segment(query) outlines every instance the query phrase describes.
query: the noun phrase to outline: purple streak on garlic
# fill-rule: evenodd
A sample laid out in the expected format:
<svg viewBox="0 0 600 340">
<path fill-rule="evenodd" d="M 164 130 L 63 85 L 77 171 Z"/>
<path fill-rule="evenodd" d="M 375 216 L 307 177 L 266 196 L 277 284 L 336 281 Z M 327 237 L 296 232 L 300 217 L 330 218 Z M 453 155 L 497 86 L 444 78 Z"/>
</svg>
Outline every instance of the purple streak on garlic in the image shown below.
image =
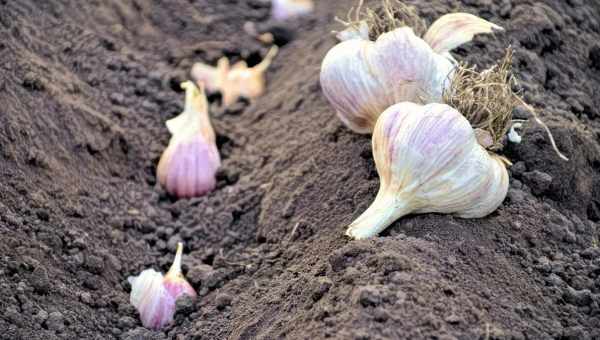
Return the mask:
<svg viewBox="0 0 600 340">
<path fill-rule="evenodd" d="M 346 233 L 350 238 L 361 239 L 371 237 L 376 235 L 402 216 L 413 213 L 451 213 L 464 218 L 478 218 L 490 214 L 502 203 L 508 191 L 508 174 L 506 168 L 508 161 L 485 150 L 478 142 L 474 131 L 467 120 L 458 111 L 444 104 L 433 104 L 423 105 L 405 102 L 390 107 L 379 117 L 373 133 L 373 153 L 377 170 L 380 177 L 380 187 L 375 200 L 368 209 L 351 224 Z"/>
<path fill-rule="evenodd" d="M 314 7 L 313 0 L 272 0 L 272 6 L 271 15 L 273 19 L 281 21 L 295 17 L 304 15 L 308 14 L 313 11 Z"/>
<path fill-rule="evenodd" d="M 175 312 L 176 300 L 183 295 L 187 295 L 196 300 L 197 295 L 194 289 L 185 279 L 181 271 L 181 263 L 183 244 L 178 242 L 176 255 L 175 259 L 170 269 L 164 277 L 162 274 L 152 269 L 145 269 L 140 275 L 129 277 L 128 280 L 132 287 L 131 291 L 130 300 L 131 304 L 139 311 L 142 323 L 144 327 L 157 330 L 162 328 L 172 322 Z"/>
<path fill-rule="evenodd" d="M 178 197 L 194 197 L 203 195 L 213 190 L 216 185 L 216 173 L 220 165 L 220 157 L 215 142 L 215 135 L 208 114 L 208 105 L 203 88 L 198 89 L 192 82 L 186 82 L 181 85 L 186 91 L 186 100 L 184 112 L 166 123 L 168 129 L 172 135 L 169 145 L 162 155 L 157 168 L 157 176 L 161 184 L 169 193 Z"/>
<path fill-rule="evenodd" d="M 487 33 L 500 27 L 468 14 L 458 13 L 444 16 L 434 23 L 426 34 L 427 40 L 417 37 L 410 27 L 402 27 L 380 35 L 375 42 L 368 40 L 368 27 L 365 21 L 336 34 L 342 41 L 328 52 L 321 65 L 320 82 L 325 96 L 336 111 L 341 120 L 352 130 L 358 133 L 371 133 L 380 113 L 393 104 L 404 101 L 423 103 L 442 102 L 443 92 L 450 85 L 456 63 L 446 50 L 470 41 L 475 33 Z M 436 51 L 428 43 L 435 43 Z"/>
</svg>

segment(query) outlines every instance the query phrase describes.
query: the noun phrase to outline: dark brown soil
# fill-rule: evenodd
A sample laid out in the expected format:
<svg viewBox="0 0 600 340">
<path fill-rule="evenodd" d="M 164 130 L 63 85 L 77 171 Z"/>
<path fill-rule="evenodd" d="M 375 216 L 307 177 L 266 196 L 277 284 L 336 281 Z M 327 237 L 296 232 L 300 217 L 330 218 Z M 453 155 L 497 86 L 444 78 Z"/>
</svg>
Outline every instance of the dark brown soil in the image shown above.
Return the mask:
<svg viewBox="0 0 600 340">
<path fill-rule="evenodd" d="M 502 56 L 509 43 L 515 48 L 514 64 L 528 101 L 538 107 L 570 162 L 558 160 L 541 128 L 528 122 L 523 143 L 504 150 L 513 163 L 510 193 L 500 209 L 489 217 L 472 221 L 432 214 L 402 218 L 375 240 L 351 241 L 342 236 L 346 226 L 371 203 L 379 186 L 367 136 L 354 135 L 340 123 L 320 92 L 318 77 L 321 59 L 336 42 L 329 32 L 339 28 L 332 19 L 335 14 L 343 16 L 354 1 L 319 1 L 314 15 L 282 27 L 268 23 L 269 1 L 201 0 L 134 0 L 77 1 L 0 0 L 0 301 L 0 339 L 448 339 L 600 339 L 600 2 L 589 0 L 466 0 L 412 1 L 429 22 L 441 14 L 458 9 L 478 14 L 506 27 L 507 33 L 481 38 L 456 52 L 457 57 L 484 67 Z M 182 110 L 183 96 L 178 86 L 194 61 L 215 62 L 222 55 L 257 63 L 268 49 L 243 31 L 245 21 L 255 22 L 260 30 L 273 30 L 283 47 L 268 74 L 268 94 L 251 102 L 240 102 L 228 110 L 218 109 L 219 96 L 211 96 L 213 119 L 223 160 L 217 191 L 205 197 L 187 200 L 169 198 L 156 182 L 155 166 L 170 137 L 163 122 Z M 177 241 L 186 243 L 185 273 L 201 297 L 194 305 L 183 300 L 173 326 L 159 333 L 143 329 L 130 303 L 127 277 L 145 268 L 168 269 Z"/>
</svg>

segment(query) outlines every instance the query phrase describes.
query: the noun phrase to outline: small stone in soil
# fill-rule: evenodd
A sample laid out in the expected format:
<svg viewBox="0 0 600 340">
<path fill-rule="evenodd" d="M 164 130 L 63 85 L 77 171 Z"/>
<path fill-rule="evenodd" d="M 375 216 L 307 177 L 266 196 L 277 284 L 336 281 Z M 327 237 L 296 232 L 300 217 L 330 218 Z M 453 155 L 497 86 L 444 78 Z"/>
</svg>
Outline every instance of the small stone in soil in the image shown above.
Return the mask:
<svg viewBox="0 0 600 340">
<path fill-rule="evenodd" d="M 319 277 L 313 284 L 312 294 L 312 298 L 315 302 L 319 300 L 323 297 L 325 293 L 327 293 L 332 285 L 333 284 L 331 280 L 325 277 Z"/>
<path fill-rule="evenodd" d="M 30 283 L 37 292 L 44 294 L 48 292 L 50 287 L 50 283 L 48 275 L 46 270 L 42 267 L 36 267 L 32 273 L 30 279 Z"/>
<path fill-rule="evenodd" d="M 354 301 L 360 304 L 364 307 L 372 306 L 376 306 L 380 304 L 382 300 L 381 294 L 380 290 L 376 287 L 372 286 L 362 286 L 364 287 L 359 287 L 355 290 L 354 295 Z"/>
<path fill-rule="evenodd" d="M 48 317 L 46 321 L 46 325 L 49 330 L 56 331 L 61 331 L 65 329 L 64 318 L 61 312 L 51 312 L 48 316 Z"/>
<path fill-rule="evenodd" d="M 124 316 L 118 319 L 118 326 L 122 329 L 129 329 L 135 326 L 138 322 L 133 318 L 129 316 Z"/>
<path fill-rule="evenodd" d="M 231 305 L 233 299 L 230 295 L 223 293 L 219 293 L 216 297 L 216 305 L 219 310 L 222 310 Z"/>
<path fill-rule="evenodd" d="M 537 196 L 541 195 L 546 192 L 549 188 L 553 180 L 552 176 L 546 173 L 542 172 L 538 170 L 533 171 L 524 173 L 523 175 L 535 195 Z"/>
</svg>

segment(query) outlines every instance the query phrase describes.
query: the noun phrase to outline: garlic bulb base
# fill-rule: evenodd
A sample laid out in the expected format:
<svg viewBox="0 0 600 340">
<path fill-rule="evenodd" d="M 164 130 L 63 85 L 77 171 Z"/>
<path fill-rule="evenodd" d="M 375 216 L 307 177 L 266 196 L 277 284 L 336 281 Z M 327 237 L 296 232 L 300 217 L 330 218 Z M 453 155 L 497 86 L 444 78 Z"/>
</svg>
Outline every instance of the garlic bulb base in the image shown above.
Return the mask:
<svg viewBox="0 0 600 340">
<path fill-rule="evenodd" d="M 364 239 L 374 237 L 389 226 L 396 220 L 405 215 L 410 213 L 412 209 L 407 206 L 406 203 L 396 198 L 391 194 L 379 192 L 375 200 L 368 209 L 359 216 L 348 228 L 345 234 L 354 239 Z"/>
</svg>

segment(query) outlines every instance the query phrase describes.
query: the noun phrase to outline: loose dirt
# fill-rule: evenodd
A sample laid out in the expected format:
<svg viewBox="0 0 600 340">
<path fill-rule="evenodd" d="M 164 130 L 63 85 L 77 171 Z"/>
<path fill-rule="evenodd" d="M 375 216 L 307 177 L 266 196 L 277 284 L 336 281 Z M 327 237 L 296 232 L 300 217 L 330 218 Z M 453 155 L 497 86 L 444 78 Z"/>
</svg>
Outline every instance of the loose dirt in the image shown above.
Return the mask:
<svg viewBox="0 0 600 340">
<path fill-rule="evenodd" d="M 600 339 L 600 4 L 592 0 L 466 0 L 410 1 L 429 22 L 447 12 L 459 10 L 477 14 L 506 28 L 506 33 L 481 37 L 454 52 L 456 57 L 485 68 L 501 57 L 509 44 L 515 49 L 514 65 L 527 101 L 537 107 L 569 161 L 561 161 L 554 153 L 542 127 L 527 122 L 522 144 L 505 147 L 504 154 L 513 162 L 509 195 L 500 208 L 487 218 L 468 220 L 433 214 L 403 217 L 376 239 L 350 242 L 343 234 L 346 226 L 370 204 L 379 186 L 368 137 L 356 135 L 343 126 L 321 94 L 318 78 L 321 59 L 336 42 L 330 31 L 341 28 L 333 20 L 334 14 L 343 17 L 354 1 L 318 1 L 315 14 L 283 25 L 270 22 L 267 0 L 75 1 L 0 0 L 0 291 L 0 339 Z M 216 192 L 202 198 L 175 200 L 156 184 L 155 166 L 170 137 L 163 122 L 182 111 L 183 95 L 179 87 L 194 61 L 214 63 L 222 56 L 257 64 L 269 49 L 244 31 L 245 22 L 254 22 L 259 32 L 272 31 L 281 50 L 268 74 L 268 93 L 257 100 L 239 102 L 227 110 L 219 108 L 219 95 L 210 95 L 211 112 L 223 161 Z M 173 325 L 159 333 L 143 329 L 129 300 L 127 277 L 149 267 L 166 272 L 177 242 L 185 241 L 184 272 L 201 297 L 196 303 L 181 303 Z M 517 109 L 516 117 L 528 118 L 526 111 Z"/>
</svg>

